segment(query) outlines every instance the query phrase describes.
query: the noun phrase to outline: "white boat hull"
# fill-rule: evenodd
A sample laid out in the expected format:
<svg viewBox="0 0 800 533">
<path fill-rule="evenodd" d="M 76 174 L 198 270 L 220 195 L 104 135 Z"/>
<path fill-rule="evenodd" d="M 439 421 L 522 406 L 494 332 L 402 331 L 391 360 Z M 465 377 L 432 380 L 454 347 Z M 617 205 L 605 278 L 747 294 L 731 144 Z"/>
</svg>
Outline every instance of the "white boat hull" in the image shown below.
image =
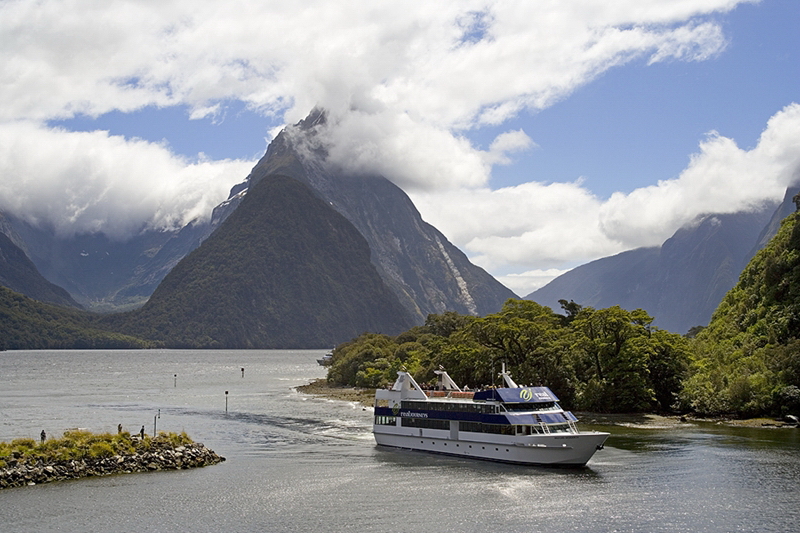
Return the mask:
<svg viewBox="0 0 800 533">
<path fill-rule="evenodd" d="M 438 430 L 424 430 L 375 425 L 374 436 L 378 445 L 459 456 L 479 459 L 531 465 L 575 466 L 584 466 L 598 449 L 602 447 L 609 434 L 601 432 L 559 433 L 516 437 L 508 435 L 500 441 L 497 435 L 488 435 L 483 433 L 459 432 L 458 439 L 451 439 L 448 431 Z M 492 442 L 486 440 L 493 437 Z"/>
</svg>

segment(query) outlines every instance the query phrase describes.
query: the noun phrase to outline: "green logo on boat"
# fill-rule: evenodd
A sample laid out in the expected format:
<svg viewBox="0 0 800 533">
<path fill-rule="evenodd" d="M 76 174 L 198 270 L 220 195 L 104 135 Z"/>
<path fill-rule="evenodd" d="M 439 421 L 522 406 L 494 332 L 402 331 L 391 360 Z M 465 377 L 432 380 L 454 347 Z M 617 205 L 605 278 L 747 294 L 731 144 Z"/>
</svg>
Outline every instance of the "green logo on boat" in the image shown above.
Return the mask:
<svg viewBox="0 0 800 533">
<path fill-rule="evenodd" d="M 532 399 L 533 395 L 532 390 L 527 388 L 526 389 L 522 389 L 520 392 L 520 398 L 525 401 L 529 401 Z"/>
</svg>

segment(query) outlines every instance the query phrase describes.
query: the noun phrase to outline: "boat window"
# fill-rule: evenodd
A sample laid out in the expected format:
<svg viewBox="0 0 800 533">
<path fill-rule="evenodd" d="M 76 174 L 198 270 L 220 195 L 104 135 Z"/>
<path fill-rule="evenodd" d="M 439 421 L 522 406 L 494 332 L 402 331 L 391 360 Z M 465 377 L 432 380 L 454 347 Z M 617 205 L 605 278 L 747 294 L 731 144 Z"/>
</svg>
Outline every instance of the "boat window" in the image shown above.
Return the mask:
<svg viewBox="0 0 800 533">
<path fill-rule="evenodd" d="M 392 426 L 396 425 L 396 417 L 390 416 L 375 416 L 375 424 L 378 425 L 392 425 Z"/>
<path fill-rule="evenodd" d="M 554 408 L 556 402 L 543 402 L 541 403 L 503 403 L 504 406 L 507 411 L 545 411 Z"/>
<path fill-rule="evenodd" d="M 475 422 L 471 422 L 461 421 L 459 424 L 459 431 L 486 433 L 511 435 L 515 435 L 515 426 L 510 425 L 486 424 Z"/>
<path fill-rule="evenodd" d="M 465 412 L 487 414 L 495 414 L 499 412 L 499 406 L 494 404 L 477 403 L 467 402 L 433 401 L 423 401 L 403 400 L 400 405 L 404 409 L 428 411 Z"/>
<path fill-rule="evenodd" d="M 404 427 L 424 428 L 433 429 L 439 429 L 450 430 L 450 421 L 445 420 L 418 418 L 401 418 L 401 425 Z"/>
</svg>

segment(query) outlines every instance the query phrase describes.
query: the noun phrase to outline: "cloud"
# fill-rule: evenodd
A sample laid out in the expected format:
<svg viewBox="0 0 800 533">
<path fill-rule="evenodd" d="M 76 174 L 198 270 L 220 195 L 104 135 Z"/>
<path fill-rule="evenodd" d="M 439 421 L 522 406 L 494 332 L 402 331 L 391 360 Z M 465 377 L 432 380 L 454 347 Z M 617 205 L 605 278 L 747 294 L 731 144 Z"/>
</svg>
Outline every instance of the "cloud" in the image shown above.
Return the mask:
<svg viewBox="0 0 800 533">
<path fill-rule="evenodd" d="M 624 243 L 608 238 L 599 225 L 599 216 L 603 203 L 578 181 L 573 183 L 556 183 L 546 184 L 531 182 L 495 190 L 487 188 L 446 191 L 414 192 L 411 197 L 425 220 L 441 230 L 458 246 L 467 251 L 473 261 L 491 272 L 502 273 L 509 270 L 529 269 L 533 264 L 542 269 L 560 268 L 624 250 Z"/>
<path fill-rule="evenodd" d="M 697 60 L 717 54 L 726 44 L 720 29 L 713 21 L 699 22 L 697 17 L 731 10 L 744 0 L 702 0 L 690 2 L 665 2 L 661 0 L 623 0 L 604 4 L 577 0 L 546 4 L 531 2 L 444 1 L 407 3 L 390 0 L 368 0 L 337 3 L 309 0 L 300 7 L 277 1 L 230 0 L 223 6 L 212 0 L 164 0 L 154 4 L 81 1 L 16 0 L 0 6 L 0 27 L 4 53 L 0 59 L 0 97 L 4 103 L 0 119 L 47 119 L 83 113 L 97 115 L 113 110 L 127 111 L 150 105 L 188 104 L 202 111 L 223 100 L 238 99 L 268 113 L 284 114 L 291 124 L 318 104 L 339 115 L 355 109 L 368 113 L 379 107 L 448 129 L 500 123 L 521 110 L 543 108 L 612 67 L 642 56 L 655 63 L 670 58 Z"/>
<path fill-rule="evenodd" d="M 537 289 L 542 287 L 555 278 L 567 272 L 569 270 L 551 269 L 537 269 L 519 273 L 513 273 L 497 277 L 498 280 L 521 297 L 525 297 Z"/>
<path fill-rule="evenodd" d="M 638 247 L 660 245 L 683 225 L 690 223 L 700 214 L 738 212 L 755 208 L 780 199 L 789 185 L 797 181 L 800 174 L 800 104 L 790 104 L 770 119 L 756 146 L 750 150 L 739 148 L 733 140 L 714 133 L 710 134 L 678 178 L 635 190 L 628 194 L 616 193 L 606 200 L 597 199 L 581 182 L 547 184 L 532 182 L 495 190 L 484 187 L 442 191 L 413 191 L 412 198 L 425 220 L 444 232 L 455 244 L 465 250 L 474 262 L 494 273 L 521 295 L 526 295 L 563 271 L 585 262 Z M 521 269 L 535 271 L 535 276 L 513 274 Z"/>
<path fill-rule="evenodd" d="M 231 186 L 242 181 L 255 163 L 251 161 L 226 160 L 222 161 L 189 161 L 171 154 L 167 146 L 119 136 L 111 136 L 106 132 L 73 132 L 43 127 L 34 123 L 25 122 L 0 125 L 0 187 L 0 211 L 11 212 L 34 224 L 51 224 L 62 235 L 101 231 L 114 238 L 122 239 L 143 229 L 175 229 L 195 219 L 208 217 L 215 206 L 227 198 Z"/>
<path fill-rule="evenodd" d="M 658 244 L 670 236 L 678 228 L 703 213 L 732 213 L 757 207 L 765 202 L 781 198 L 787 186 L 791 184 L 800 168 L 800 105 L 795 103 L 784 108 L 770 119 L 755 148 L 748 150 L 740 149 L 733 140 L 712 132 L 700 146 L 699 152 L 693 155 L 688 166 L 677 179 L 662 181 L 655 185 L 638 189 L 628 194 L 614 193 L 602 208 L 599 218 L 603 233 L 632 247 Z"/>
<path fill-rule="evenodd" d="M 0 4 L 0 207 L 33 220 L 54 223 L 63 233 L 102 230 L 120 237 L 142 227 L 172 227 L 207 213 L 250 168 L 252 161 L 190 161 L 171 154 L 168 146 L 96 132 L 76 133 L 45 127 L 47 121 L 79 115 L 98 116 L 111 111 L 129 112 L 151 106 L 187 105 L 193 118 L 216 116 L 228 101 L 239 101 L 279 123 L 296 123 L 317 105 L 328 110 L 329 127 L 323 134 L 332 161 L 354 171 L 382 173 L 410 193 L 426 218 L 493 272 L 558 268 L 648 243 L 654 244 L 695 213 L 743 204 L 747 192 L 766 198 L 785 182 L 784 170 L 792 166 L 789 137 L 796 112 L 789 109 L 772 121 L 758 148 L 746 153 L 718 134 L 709 137 L 680 178 L 601 202 L 577 181 L 570 183 L 530 183 L 493 191 L 488 186 L 493 166 L 510 162 L 514 154 L 537 146 L 523 130 L 503 132 L 484 150 L 467 140 L 467 132 L 486 126 L 499 126 L 524 111 L 535 112 L 557 103 L 608 70 L 630 62 L 701 61 L 721 53 L 728 43 L 714 17 L 748 0 L 645 0 L 532 2 L 524 1 L 446 0 L 434 2 L 398 2 L 394 0 L 305 1 L 301 4 L 281 1 L 161 0 L 157 2 L 17 0 Z"/>
</svg>

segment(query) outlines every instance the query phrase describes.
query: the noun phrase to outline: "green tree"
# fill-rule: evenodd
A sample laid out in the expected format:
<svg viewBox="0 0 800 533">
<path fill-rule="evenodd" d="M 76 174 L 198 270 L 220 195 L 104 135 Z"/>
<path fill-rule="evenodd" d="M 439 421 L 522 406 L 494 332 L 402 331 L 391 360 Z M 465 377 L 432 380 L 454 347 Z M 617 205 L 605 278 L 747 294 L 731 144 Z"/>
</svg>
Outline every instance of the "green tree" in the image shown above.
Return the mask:
<svg viewBox="0 0 800 533">
<path fill-rule="evenodd" d="M 800 365 L 798 354 L 800 331 L 800 214 L 794 213 L 784 220 L 777 234 L 750 262 L 743 271 L 736 286 L 727 293 L 713 315 L 710 324 L 698 334 L 694 342 L 694 355 L 689 366 L 689 373 L 680 396 L 683 406 L 704 414 L 728 413 L 743 416 L 766 414 L 785 414 L 800 407 L 794 401 L 793 387 L 798 386 Z"/>
<path fill-rule="evenodd" d="M 576 336 L 573 348 L 576 358 L 577 378 L 582 384 L 578 396 L 578 403 L 581 408 L 598 411 L 638 411 L 646 408 L 654 399 L 649 373 L 648 363 L 652 350 L 649 340 L 652 318 L 640 309 L 630 312 L 616 306 L 604 309 L 583 308 L 572 323 Z"/>
<path fill-rule="evenodd" d="M 692 352 L 690 343 L 686 338 L 674 333 L 656 329 L 649 338 L 650 344 L 649 359 L 647 364 L 651 386 L 653 391 L 658 410 L 667 411 L 673 408 L 678 401 L 682 383 L 687 371 Z"/>
</svg>

